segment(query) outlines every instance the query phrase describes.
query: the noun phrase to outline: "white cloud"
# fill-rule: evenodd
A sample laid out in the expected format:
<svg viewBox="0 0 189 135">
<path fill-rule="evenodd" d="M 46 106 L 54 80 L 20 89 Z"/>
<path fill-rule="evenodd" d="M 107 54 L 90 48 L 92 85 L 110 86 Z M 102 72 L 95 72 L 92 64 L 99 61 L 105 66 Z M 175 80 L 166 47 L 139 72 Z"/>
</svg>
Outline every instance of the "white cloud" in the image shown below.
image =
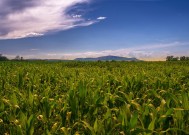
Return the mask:
<svg viewBox="0 0 189 135">
<path fill-rule="evenodd" d="M 48 53 L 47 56 L 57 56 L 57 54 L 55 53 Z"/>
<path fill-rule="evenodd" d="M 108 17 L 98 17 L 97 20 L 104 20 Z"/>
<path fill-rule="evenodd" d="M 71 16 L 74 18 L 81 18 L 83 16 L 81 15 L 76 14 L 76 15 Z"/>
<path fill-rule="evenodd" d="M 33 0 L 27 1 L 29 2 L 16 0 L 14 1 L 16 2 L 9 0 L 1 0 L 0 5 L 0 18 L 4 18 L 0 20 L 0 39 L 12 39 L 30 37 L 41 36 L 49 32 L 65 30 L 79 26 L 87 26 L 92 24 L 96 22 L 97 21 L 89 21 L 86 19 L 82 18 L 82 15 L 75 14 L 77 15 L 72 16 L 67 13 L 68 9 L 69 9 L 76 4 L 89 2 L 89 0 L 39 0 L 37 1 Z"/>
<path fill-rule="evenodd" d="M 39 49 L 35 48 L 31 49 L 29 50 L 31 51 L 39 51 Z"/>
</svg>

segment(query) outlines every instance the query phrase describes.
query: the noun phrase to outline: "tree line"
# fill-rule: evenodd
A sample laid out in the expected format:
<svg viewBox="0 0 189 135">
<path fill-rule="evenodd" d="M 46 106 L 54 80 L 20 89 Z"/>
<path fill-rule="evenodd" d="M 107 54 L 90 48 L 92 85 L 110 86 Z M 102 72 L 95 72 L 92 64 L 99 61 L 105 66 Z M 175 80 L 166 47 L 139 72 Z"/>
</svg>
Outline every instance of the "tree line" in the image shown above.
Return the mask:
<svg viewBox="0 0 189 135">
<path fill-rule="evenodd" d="M 0 61 L 7 61 L 9 59 L 1 54 L 0 55 Z"/>
<path fill-rule="evenodd" d="M 9 60 L 5 55 L 4 57 L 1 53 L 0 56 L 0 61 L 8 61 Z M 11 60 L 18 61 L 23 60 L 23 57 L 21 57 L 17 55 L 14 59 Z"/>
<path fill-rule="evenodd" d="M 171 56 L 167 56 L 166 59 L 166 61 L 189 61 L 189 57 L 185 56 L 177 57 Z"/>
</svg>

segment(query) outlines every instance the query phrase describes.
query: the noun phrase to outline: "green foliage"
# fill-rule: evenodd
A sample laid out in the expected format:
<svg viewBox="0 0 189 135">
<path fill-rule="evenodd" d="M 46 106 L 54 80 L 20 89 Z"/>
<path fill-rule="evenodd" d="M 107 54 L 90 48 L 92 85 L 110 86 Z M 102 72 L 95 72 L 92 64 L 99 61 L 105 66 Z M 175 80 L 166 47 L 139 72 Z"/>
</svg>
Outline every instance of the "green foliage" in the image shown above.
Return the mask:
<svg viewBox="0 0 189 135">
<path fill-rule="evenodd" d="M 21 135 L 57 135 L 61 134 L 66 135 L 85 135 L 108 135 L 112 134 L 119 135 L 150 135 L 155 134 L 176 135 L 189 134 L 189 62 L 185 61 L 171 62 L 52 62 L 27 62 L 0 62 L 0 134 Z"/>
<path fill-rule="evenodd" d="M 166 61 L 176 61 L 180 60 L 181 61 L 189 61 L 189 57 L 185 56 L 182 56 L 179 58 L 180 57 L 168 56 L 166 57 Z"/>
</svg>

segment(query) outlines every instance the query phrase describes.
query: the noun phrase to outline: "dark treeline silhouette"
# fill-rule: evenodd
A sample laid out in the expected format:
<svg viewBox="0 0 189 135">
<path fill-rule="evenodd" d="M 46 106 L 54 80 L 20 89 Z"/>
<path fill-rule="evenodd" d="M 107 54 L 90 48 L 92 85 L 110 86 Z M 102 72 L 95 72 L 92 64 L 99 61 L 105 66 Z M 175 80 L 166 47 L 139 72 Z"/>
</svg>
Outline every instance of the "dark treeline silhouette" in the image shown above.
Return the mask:
<svg viewBox="0 0 189 135">
<path fill-rule="evenodd" d="M 171 56 L 167 56 L 166 59 L 166 61 L 189 61 L 189 57 L 185 56 L 177 57 Z"/>
<path fill-rule="evenodd" d="M 24 60 L 22 56 L 21 58 L 18 54 L 14 59 L 10 59 L 13 61 L 23 61 Z M 1 53 L 0 56 L 0 61 L 8 61 L 9 60 L 5 55 L 4 57 Z"/>
<path fill-rule="evenodd" d="M 22 61 L 23 59 L 23 57 L 21 57 L 18 55 L 12 60 L 17 61 Z"/>
<path fill-rule="evenodd" d="M 0 55 L 0 61 L 8 61 L 9 59 L 1 54 Z"/>
</svg>

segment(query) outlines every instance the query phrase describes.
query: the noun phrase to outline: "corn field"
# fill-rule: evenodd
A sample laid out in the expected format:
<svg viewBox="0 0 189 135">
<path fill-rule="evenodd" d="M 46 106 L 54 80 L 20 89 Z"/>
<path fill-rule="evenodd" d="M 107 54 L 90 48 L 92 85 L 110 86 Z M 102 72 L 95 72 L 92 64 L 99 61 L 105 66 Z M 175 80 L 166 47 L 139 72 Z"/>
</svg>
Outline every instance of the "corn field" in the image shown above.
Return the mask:
<svg viewBox="0 0 189 135">
<path fill-rule="evenodd" d="M 182 135 L 189 134 L 189 62 L 45 62 L 0 62 L 0 135 Z"/>
</svg>

